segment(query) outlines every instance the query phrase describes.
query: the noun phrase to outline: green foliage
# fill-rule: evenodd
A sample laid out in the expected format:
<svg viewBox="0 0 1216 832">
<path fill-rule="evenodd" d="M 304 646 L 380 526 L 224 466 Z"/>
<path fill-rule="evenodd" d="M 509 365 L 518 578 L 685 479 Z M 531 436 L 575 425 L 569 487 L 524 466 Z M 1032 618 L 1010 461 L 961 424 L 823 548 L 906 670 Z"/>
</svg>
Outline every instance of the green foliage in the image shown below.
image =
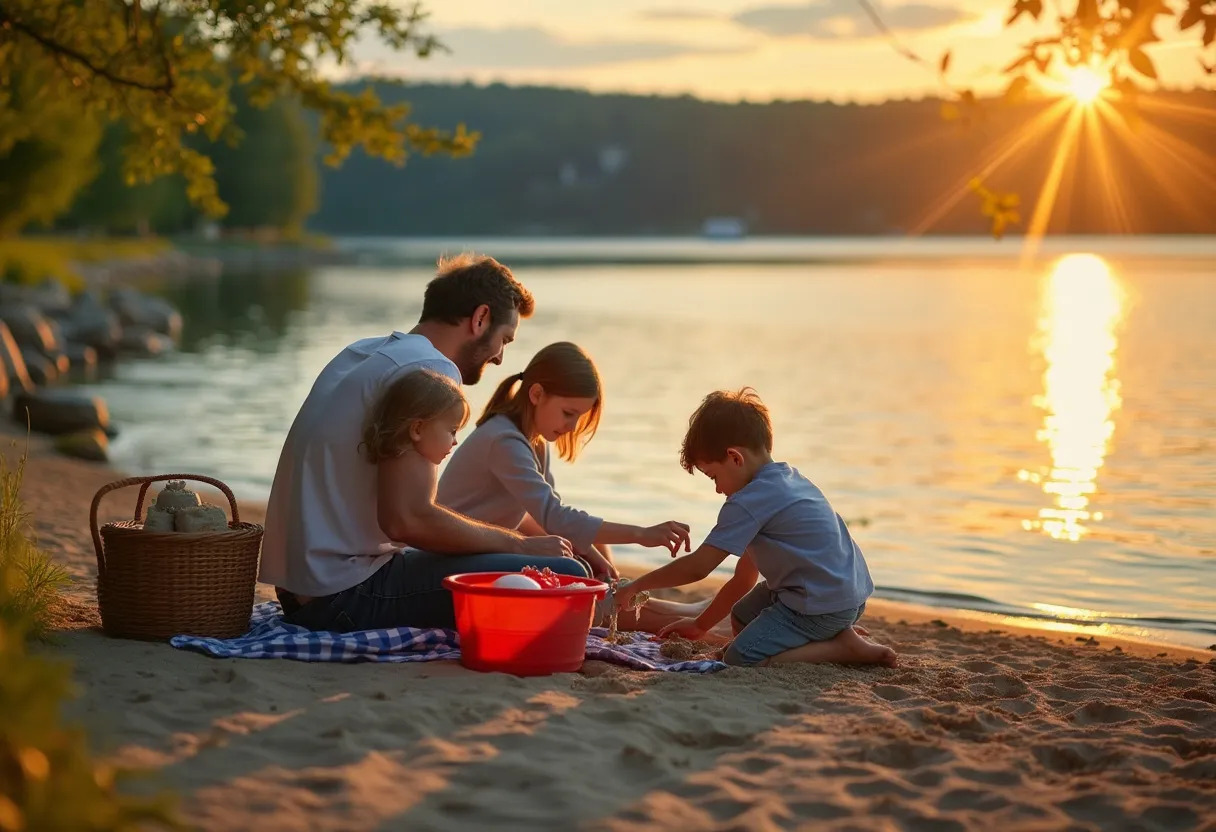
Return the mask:
<svg viewBox="0 0 1216 832">
<path fill-rule="evenodd" d="M 275 228 L 291 233 L 300 231 L 306 218 L 316 209 L 318 182 L 314 142 L 296 101 L 281 96 L 261 109 L 249 105 L 247 87 L 239 86 L 232 91 L 237 110 L 234 122 L 245 138 L 235 148 L 221 143 L 206 150 L 215 163 L 220 197 L 232 207 L 223 224 L 233 228 Z"/>
<path fill-rule="evenodd" d="M 124 147 L 130 139 L 130 130 L 120 121 L 108 126 L 99 147 L 97 157 L 100 170 L 95 179 L 77 194 L 70 211 L 58 221 L 57 225 L 111 233 L 130 233 L 143 231 L 166 232 L 177 231 L 189 227 L 198 212 L 188 203 L 184 181 L 179 175 L 165 176 L 147 184 L 127 185 L 123 170 Z"/>
<path fill-rule="evenodd" d="M 20 494 L 26 460 L 24 453 L 19 458 L 15 467 L 9 464 L 9 455 L 0 455 L 0 575 L 8 576 L 5 591 L 0 594 L 0 621 L 23 624 L 28 636 L 44 638 L 58 599 L 58 592 L 68 581 L 67 573 L 36 546 L 29 536 L 29 514 L 25 511 Z"/>
<path fill-rule="evenodd" d="M 72 108 L 82 118 L 125 119 L 130 132 L 124 159 L 124 179 L 133 185 L 176 173 L 182 174 L 190 201 L 215 216 L 227 210 L 217 190 L 212 161 L 188 140 L 196 134 L 215 140 L 234 140 L 232 78 L 248 86 L 250 101 L 261 107 L 280 95 L 292 96 L 319 114 L 321 135 L 331 148 L 328 160 L 338 164 L 355 147 L 400 164 L 410 152 L 470 153 L 477 137 L 460 125 L 451 130 L 424 127 L 408 120 L 409 105 L 384 106 L 370 90 L 357 93 L 333 88 L 319 76 L 325 62 L 343 64 L 357 37 L 371 32 L 394 49 L 411 51 L 423 58 L 439 46 L 433 38 L 421 32 L 424 16 L 417 6 L 401 9 L 371 0 L 266 0 L 257 4 L 224 0 L 177 0 L 144 9 L 138 0 L 122 2 L 81 2 L 77 0 L 5 0 L 0 6 L 0 112 L 21 95 L 20 80 L 25 71 L 38 80 L 40 99 Z M 4 152 L 8 131 L 0 131 L 0 153 Z"/>
<path fill-rule="evenodd" d="M 48 278 L 60 281 L 70 290 L 75 291 L 83 287 L 83 281 L 73 264 L 155 256 L 171 247 L 166 240 L 153 238 L 115 240 L 105 239 L 77 239 L 72 237 L 38 236 L 30 237 L 0 239 L 0 280 L 34 286 Z"/>
<path fill-rule="evenodd" d="M 316 209 L 318 176 L 315 141 L 297 100 L 277 96 L 262 108 L 251 105 L 247 86 L 237 85 L 230 90 L 234 111 L 231 127 L 241 135 L 240 143 L 210 142 L 196 136 L 190 143 L 212 162 L 219 196 L 231 208 L 222 221 L 227 228 L 274 229 L 288 236 L 299 235 L 305 219 Z M 199 220 L 199 213 L 187 200 L 185 183 L 180 176 L 164 177 L 146 185 L 127 185 L 123 172 L 122 150 L 131 130 L 121 121 L 108 129 L 99 152 L 101 174 L 77 196 L 70 212 L 59 221 L 59 227 L 122 233 L 145 231 L 172 233 L 188 230 Z"/>
<path fill-rule="evenodd" d="M 0 602 L 0 831 L 13 832 L 28 830 L 89 830 L 100 832 L 157 828 L 182 828 L 173 815 L 171 800 L 163 796 L 152 799 L 125 796 L 117 787 L 128 774 L 94 761 L 82 730 L 64 724 L 59 708 L 70 692 L 70 670 L 66 665 L 30 654 L 25 640 L 47 625 L 47 614 L 63 574 L 29 538 L 28 515 L 19 496 L 26 458 L 22 455 L 15 468 L 0 460 Z"/>
<path fill-rule="evenodd" d="M 47 224 L 70 205 L 75 193 L 96 174 L 95 153 L 101 132 L 95 118 L 81 113 L 66 102 L 43 96 L 38 67 L 36 63 L 8 71 L 6 79 L 0 74 L 0 237 L 34 223 Z M 0 57 L 5 53 L 0 40 Z"/>
</svg>

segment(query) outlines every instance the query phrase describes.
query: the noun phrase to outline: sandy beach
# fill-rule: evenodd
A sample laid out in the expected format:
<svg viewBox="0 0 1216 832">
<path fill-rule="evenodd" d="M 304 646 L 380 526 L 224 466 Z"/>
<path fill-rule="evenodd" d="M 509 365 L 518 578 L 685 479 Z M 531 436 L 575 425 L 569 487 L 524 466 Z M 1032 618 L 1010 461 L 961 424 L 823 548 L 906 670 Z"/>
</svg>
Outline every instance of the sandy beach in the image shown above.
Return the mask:
<svg viewBox="0 0 1216 832">
<path fill-rule="evenodd" d="M 1071 633 L 993 627 L 991 622 L 875 600 L 864 623 L 901 655 L 898 669 L 818 666 L 728 670 L 708 676 L 634 672 L 592 661 L 580 673 L 528 679 L 470 673 L 451 661 L 409 665 L 350 665 L 209 658 L 163 645 L 108 639 L 99 632 L 93 589 L 95 561 L 88 529 L 88 505 L 98 487 L 122 476 L 105 467 L 58 458 L 36 437 L 31 440 L 24 494 L 41 544 L 74 575 L 55 651 L 74 662 L 80 697 L 70 709 L 91 728 L 101 751 L 119 763 L 153 769 L 147 787 L 177 790 L 186 820 L 204 830 L 700 829 L 1216 829 L 1216 660 L 1211 652 L 1108 639 L 1079 643 Z M 134 488 L 107 497 L 102 522 L 130 517 Z M 259 521 L 260 506 L 243 505 L 243 518 Z"/>
</svg>

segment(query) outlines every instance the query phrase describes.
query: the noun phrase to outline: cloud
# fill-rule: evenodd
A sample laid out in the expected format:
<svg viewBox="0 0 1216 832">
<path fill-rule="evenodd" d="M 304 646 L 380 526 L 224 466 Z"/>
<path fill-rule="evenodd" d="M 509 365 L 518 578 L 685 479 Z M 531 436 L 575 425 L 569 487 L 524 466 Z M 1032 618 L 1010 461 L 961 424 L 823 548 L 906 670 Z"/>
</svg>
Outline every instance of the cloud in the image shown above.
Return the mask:
<svg viewBox="0 0 1216 832">
<path fill-rule="evenodd" d="M 648 40 L 602 40 L 580 41 L 568 40 L 537 27 L 517 27 L 497 29 L 467 27 L 439 32 L 439 39 L 449 49 L 450 53 L 435 53 L 436 62 L 459 64 L 462 68 L 493 69 L 574 68 L 663 59 L 689 55 L 722 54 L 737 53 L 742 49 L 706 47 L 668 41 Z"/>
<path fill-rule="evenodd" d="M 773 36 L 800 36 L 824 39 L 870 37 L 879 33 L 856 0 L 813 0 L 797 5 L 764 6 L 736 13 L 732 19 L 742 26 Z M 900 31 L 926 30 L 974 19 L 974 14 L 956 7 L 926 3 L 912 3 L 904 5 L 884 7 L 878 5 L 878 14 L 889 28 Z"/>
<path fill-rule="evenodd" d="M 686 21 L 718 20 L 723 18 L 720 14 L 704 10 L 669 8 L 659 8 L 639 12 L 638 17 L 645 20 L 654 21 L 671 21 L 675 22 Z"/>
</svg>

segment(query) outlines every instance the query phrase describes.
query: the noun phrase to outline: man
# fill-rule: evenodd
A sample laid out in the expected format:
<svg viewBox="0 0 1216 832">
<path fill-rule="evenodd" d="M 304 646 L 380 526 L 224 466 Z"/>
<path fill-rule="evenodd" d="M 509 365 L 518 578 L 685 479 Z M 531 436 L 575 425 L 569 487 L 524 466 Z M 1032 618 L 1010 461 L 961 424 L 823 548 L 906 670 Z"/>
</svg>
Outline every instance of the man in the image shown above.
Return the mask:
<svg viewBox="0 0 1216 832">
<path fill-rule="evenodd" d="M 506 267 L 489 257 L 464 256 L 440 262 L 437 276 L 427 286 L 419 322 L 411 332 L 361 340 L 345 348 L 322 371 L 292 424 L 280 457 L 268 503 L 259 579 L 275 586 L 287 620 L 311 629 L 344 631 L 397 626 L 454 627 L 451 594 L 440 584 L 445 575 L 474 571 L 515 571 L 528 564 L 586 577 L 584 566 L 572 558 L 569 541 L 556 536 L 526 537 L 517 532 L 481 523 L 433 503 L 433 484 L 385 479 L 359 452 L 363 420 L 381 388 L 396 378 L 417 369 L 428 369 L 469 385 L 478 382 L 487 363 L 500 364 L 505 347 L 514 340 L 519 320 L 533 314 L 534 298 Z"/>
</svg>

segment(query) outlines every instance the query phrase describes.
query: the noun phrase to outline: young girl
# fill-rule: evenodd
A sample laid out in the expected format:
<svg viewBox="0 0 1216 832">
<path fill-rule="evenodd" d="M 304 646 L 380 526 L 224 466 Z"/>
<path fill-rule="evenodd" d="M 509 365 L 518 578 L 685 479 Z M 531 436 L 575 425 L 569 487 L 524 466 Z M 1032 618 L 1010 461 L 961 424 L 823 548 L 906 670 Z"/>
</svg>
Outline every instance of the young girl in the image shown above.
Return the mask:
<svg viewBox="0 0 1216 832">
<path fill-rule="evenodd" d="M 556 490 L 550 463 L 550 444 L 564 460 L 573 461 L 595 433 L 601 417 L 603 398 L 600 376 L 591 358 L 574 343 L 559 342 L 541 349 L 522 372 L 506 378 L 494 392 L 473 432 L 453 455 L 440 480 L 437 496 L 439 503 L 475 519 L 534 535 L 559 535 L 569 540 L 576 554 L 590 565 L 595 576 L 609 582 L 619 577 L 608 546 L 614 543 L 667 548 L 673 555 L 689 545 L 689 526 L 673 521 L 645 527 L 608 521 L 563 503 Z M 698 606 L 655 600 L 646 605 L 636 617 L 622 614 L 620 626 L 625 629 L 641 629 L 653 632 L 702 608 Z"/>
<path fill-rule="evenodd" d="M 360 450 L 368 461 L 374 464 L 405 456 L 410 451 L 416 452 L 420 461 L 434 468 L 433 480 L 438 467 L 456 445 L 456 434 L 467 422 L 471 410 L 459 387 L 450 379 L 439 373 L 424 369 L 408 373 L 388 385 L 369 410 L 363 428 Z"/>
</svg>

